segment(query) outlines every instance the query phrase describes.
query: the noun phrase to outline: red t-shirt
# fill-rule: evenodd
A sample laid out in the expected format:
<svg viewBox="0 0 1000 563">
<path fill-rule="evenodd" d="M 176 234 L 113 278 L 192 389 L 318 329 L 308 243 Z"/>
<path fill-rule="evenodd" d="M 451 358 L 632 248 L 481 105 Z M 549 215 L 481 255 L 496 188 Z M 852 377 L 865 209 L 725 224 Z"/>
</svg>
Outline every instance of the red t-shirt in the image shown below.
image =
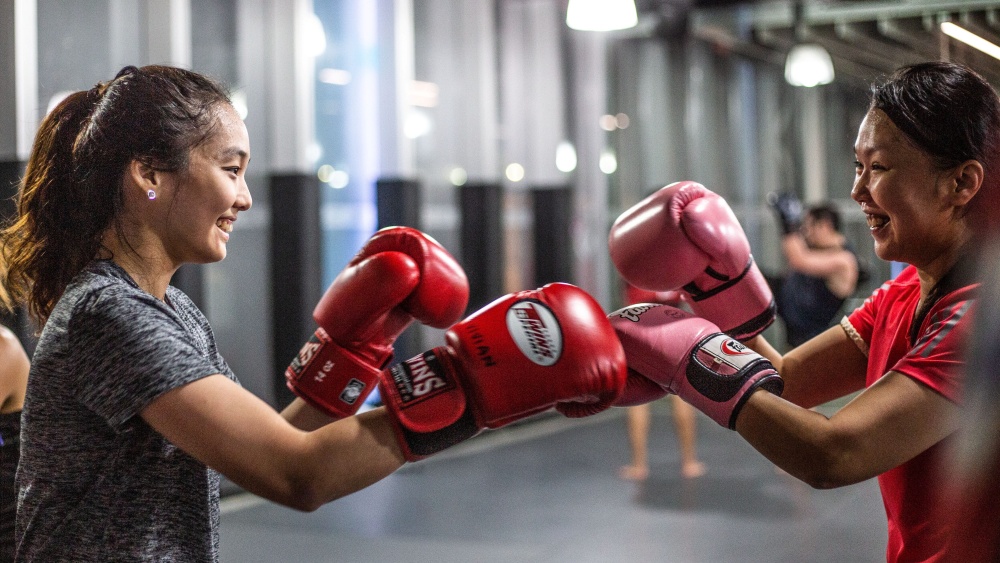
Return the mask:
<svg viewBox="0 0 1000 563">
<path fill-rule="evenodd" d="M 899 372 L 931 388 L 950 400 L 958 402 L 966 343 L 971 330 L 975 285 L 965 286 L 947 293 L 936 302 L 921 322 L 915 345 L 910 344 L 909 335 L 920 293 L 919 279 L 915 268 L 909 265 L 896 278 L 882 285 L 856 310 L 848 316 L 848 333 L 868 355 L 866 386 L 870 386 L 889 371 Z M 948 526 L 954 518 L 938 518 L 934 516 L 943 492 L 943 483 L 938 473 L 938 467 L 948 454 L 946 440 L 897 467 L 882 474 L 878 478 L 888 519 L 887 562 L 935 561 L 943 557 L 949 533 Z"/>
</svg>

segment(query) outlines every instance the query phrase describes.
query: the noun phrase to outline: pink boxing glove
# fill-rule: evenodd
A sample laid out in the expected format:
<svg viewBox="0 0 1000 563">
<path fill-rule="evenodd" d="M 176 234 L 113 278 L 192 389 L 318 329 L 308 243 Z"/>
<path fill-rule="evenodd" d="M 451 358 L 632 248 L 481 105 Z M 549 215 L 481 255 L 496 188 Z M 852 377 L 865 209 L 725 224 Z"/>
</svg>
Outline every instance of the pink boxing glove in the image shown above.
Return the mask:
<svg viewBox="0 0 1000 563">
<path fill-rule="evenodd" d="M 660 291 L 659 292 L 640 289 L 630 284 L 626 284 L 624 295 L 626 304 L 651 303 L 656 303 L 665 304 L 677 307 L 681 305 L 685 300 L 685 294 L 681 291 L 676 290 Z"/>
<path fill-rule="evenodd" d="M 623 213 L 614 223 L 609 234 L 609 248 L 612 261 L 624 279 L 639 288 L 652 291 L 683 290 L 694 313 L 718 325 L 724 332 L 737 339 L 746 340 L 764 331 L 775 320 L 776 308 L 771 290 L 752 257 L 749 244 L 737 219 L 724 199 L 696 182 L 685 181 L 671 184 L 659 190 Z"/>
<path fill-rule="evenodd" d="M 625 355 L 603 310 L 586 292 L 570 284 L 553 283 L 536 290 L 518 292 L 502 297 L 452 327 L 446 334 L 446 344 L 400 363 L 383 373 L 380 389 L 406 460 L 418 460 L 473 436 L 485 428 L 496 428 L 553 408 L 570 418 L 592 415 L 611 407 L 624 389 L 626 377 Z"/>
<path fill-rule="evenodd" d="M 286 384 L 295 394 L 332 417 L 341 418 L 354 414 L 377 382 L 382 370 L 392 357 L 394 340 L 415 320 L 437 328 L 446 328 L 461 318 L 469 299 L 468 281 L 462 267 L 437 241 L 416 229 L 405 227 L 387 227 L 376 232 L 331 284 L 314 309 L 313 316 L 319 327 L 286 370 Z"/>
<path fill-rule="evenodd" d="M 721 332 L 713 323 L 667 305 L 641 304 L 623 308 L 607 315 L 624 349 L 629 373 L 625 391 L 615 406 L 628 406 L 649 402 L 670 393 L 675 394 L 723 426 L 734 429 L 740 409 L 753 393 L 760 388 L 780 396 L 784 382 L 768 360 Z"/>
</svg>

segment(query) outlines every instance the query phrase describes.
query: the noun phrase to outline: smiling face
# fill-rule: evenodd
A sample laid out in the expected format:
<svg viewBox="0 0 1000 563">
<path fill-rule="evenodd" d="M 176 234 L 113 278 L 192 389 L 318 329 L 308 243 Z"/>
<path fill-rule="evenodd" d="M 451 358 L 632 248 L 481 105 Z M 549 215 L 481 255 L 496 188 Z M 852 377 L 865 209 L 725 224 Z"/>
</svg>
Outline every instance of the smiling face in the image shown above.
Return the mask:
<svg viewBox="0 0 1000 563">
<path fill-rule="evenodd" d="M 250 152 L 247 130 L 243 122 L 229 104 L 218 104 L 217 113 L 218 121 L 208 139 L 190 151 L 190 162 L 187 170 L 176 173 L 164 173 L 164 198 L 159 202 L 166 210 L 159 237 L 170 261 L 177 265 L 185 263 L 206 263 L 219 261 L 226 257 L 227 246 L 238 212 L 248 210 L 253 202 L 244 177 Z"/>
<path fill-rule="evenodd" d="M 930 155 L 916 147 L 881 110 L 873 109 L 867 114 L 860 127 L 855 145 L 856 174 L 851 194 L 866 214 L 876 253 L 881 259 L 910 263 L 923 270 L 945 269 L 951 265 L 952 254 L 964 241 L 965 225 L 959 218 L 952 195 L 955 191 L 954 175 L 948 170 L 942 171 L 935 166 Z"/>
</svg>

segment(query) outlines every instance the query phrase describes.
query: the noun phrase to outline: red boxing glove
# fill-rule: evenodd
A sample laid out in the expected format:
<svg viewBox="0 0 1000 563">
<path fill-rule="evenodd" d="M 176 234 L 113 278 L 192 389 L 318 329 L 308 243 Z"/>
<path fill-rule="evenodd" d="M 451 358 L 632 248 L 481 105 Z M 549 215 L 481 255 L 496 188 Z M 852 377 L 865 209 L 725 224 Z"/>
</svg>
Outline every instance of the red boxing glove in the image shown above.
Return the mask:
<svg viewBox="0 0 1000 563">
<path fill-rule="evenodd" d="M 784 382 L 768 360 L 721 332 L 713 323 L 667 305 L 642 304 L 623 308 L 610 314 L 609 319 L 624 349 L 628 364 L 628 383 L 616 406 L 628 406 L 649 402 L 670 393 L 676 394 L 723 426 L 733 429 L 741 407 L 757 389 L 764 389 L 780 396 Z"/>
<path fill-rule="evenodd" d="M 683 289 L 693 312 L 721 327 L 722 331 L 740 340 L 746 340 L 764 331 L 774 321 L 776 309 L 771 289 L 752 258 L 748 241 L 737 219 L 724 199 L 696 182 L 685 181 L 671 184 L 657 191 L 619 216 L 609 233 L 609 248 L 612 261 L 625 280 L 642 289 L 657 291 Z"/>
<path fill-rule="evenodd" d="M 460 319 L 468 303 L 469 287 L 465 273 L 455 259 L 435 240 L 418 230 L 406 227 L 387 227 L 375 233 L 332 283 L 314 309 L 313 316 L 319 327 L 286 370 L 286 383 L 295 394 L 335 418 L 353 415 L 376 383 L 382 370 L 392 357 L 394 341 L 413 320 L 438 328 L 446 328 Z"/>
<path fill-rule="evenodd" d="M 482 428 L 496 428 L 554 407 L 569 418 L 595 414 L 613 405 L 625 387 L 626 370 L 624 353 L 601 307 L 585 292 L 570 284 L 554 283 L 537 290 L 519 292 L 500 298 L 450 329 L 446 334 L 447 345 L 432 349 L 384 372 L 381 384 L 382 397 L 395 423 L 400 444 L 407 459 L 413 462 L 476 435 Z"/>
</svg>

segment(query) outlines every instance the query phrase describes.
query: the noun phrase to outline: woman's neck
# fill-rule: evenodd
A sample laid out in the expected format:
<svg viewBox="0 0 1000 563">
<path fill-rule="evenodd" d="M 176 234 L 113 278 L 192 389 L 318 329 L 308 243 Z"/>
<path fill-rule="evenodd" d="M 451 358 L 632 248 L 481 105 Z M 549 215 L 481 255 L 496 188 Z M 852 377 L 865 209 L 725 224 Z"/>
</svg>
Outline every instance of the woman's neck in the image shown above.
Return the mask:
<svg viewBox="0 0 1000 563">
<path fill-rule="evenodd" d="M 109 258 L 125 271 L 141 289 L 161 300 L 165 300 L 166 289 L 173 275 L 179 267 L 168 263 L 161 255 L 146 245 L 139 244 L 135 245 L 126 244 L 113 234 L 105 237 L 100 258 Z"/>
<path fill-rule="evenodd" d="M 964 255 L 968 253 L 971 237 L 967 232 L 964 236 L 958 237 L 953 245 L 945 251 L 940 253 L 934 260 L 927 264 L 917 266 L 918 275 L 920 282 L 922 299 L 927 297 L 938 283 L 951 271 Z"/>
<path fill-rule="evenodd" d="M 112 259 L 119 266 L 124 269 L 140 288 L 160 300 L 165 302 L 166 290 L 172 276 L 173 272 L 165 273 L 158 271 L 140 260 L 128 260 L 127 257 L 116 257 Z"/>
</svg>

